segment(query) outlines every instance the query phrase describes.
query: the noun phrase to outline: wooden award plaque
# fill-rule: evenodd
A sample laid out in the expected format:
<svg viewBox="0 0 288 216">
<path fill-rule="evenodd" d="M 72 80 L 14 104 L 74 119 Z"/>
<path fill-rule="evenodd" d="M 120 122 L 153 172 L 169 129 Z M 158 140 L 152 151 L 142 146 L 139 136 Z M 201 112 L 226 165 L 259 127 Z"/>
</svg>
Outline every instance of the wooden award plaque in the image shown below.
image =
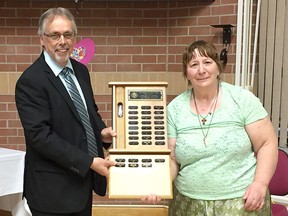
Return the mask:
<svg viewBox="0 0 288 216">
<path fill-rule="evenodd" d="M 113 114 L 113 129 L 117 132 L 117 137 L 113 139 L 113 147 L 109 151 L 110 160 L 116 161 L 117 165 L 110 168 L 108 189 L 109 193 L 109 198 L 139 198 L 151 194 L 156 194 L 164 198 L 172 198 L 172 187 L 170 150 L 168 148 L 166 126 L 166 92 L 167 82 L 112 82 L 108 85 L 112 87 L 113 107 L 112 106 Z"/>
</svg>

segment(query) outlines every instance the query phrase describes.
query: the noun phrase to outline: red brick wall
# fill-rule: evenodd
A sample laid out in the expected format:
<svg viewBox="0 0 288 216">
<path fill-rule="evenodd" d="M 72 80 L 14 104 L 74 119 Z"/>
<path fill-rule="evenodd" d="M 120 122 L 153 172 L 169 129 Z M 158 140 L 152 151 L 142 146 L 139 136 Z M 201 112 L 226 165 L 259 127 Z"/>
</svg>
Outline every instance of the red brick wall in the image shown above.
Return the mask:
<svg viewBox="0 0 288 216">
<path fill-rule="evenodd" d="M 14 94 L 15 82 L 22 72 L 40 55 L 41 47 L 37 33 L 39 15 L 51 7 L 68 7 L 75 16 L 78 27 L 78 42 L 83 38 L 91 38 L 95 42 L 96 52 L 88 67 L 90 71 L 96 100 L 107 125 L 111 125 L 111 97 L 107 82 L 112 81 L 162 81 L 168 81 L 170 87 L 168 91 L 168 99 L 172 98 L 185 88 L 182 76 L 181 54 L 185 46 L 196 39 L 204 39 L 214 43 L 220 52 L 223 48 L 222 39 L 222 29 L 214 28 L 209 25 L 222 24 L 228 24 L 237 25 L 237 0 L 224 0 L 206 1 L 200 0 L 178 1 L 174 0 L 132 1 L 117 1 L 79 0 L 78 6 L 71 0 L 24 0 L 1 0 L 0 5 L 0 147 L 25 150 L 23 131 L 17 113 L 14 100 Z M 235 66 L 235 54 L 236 28 L 233 28 L 232 41 L 229 50 L 228 62 L 224 76 L 228 82 L 232 80 Z M 119 201 L 95 198 L 95 202 L 124 202 Z"/>
</svg>

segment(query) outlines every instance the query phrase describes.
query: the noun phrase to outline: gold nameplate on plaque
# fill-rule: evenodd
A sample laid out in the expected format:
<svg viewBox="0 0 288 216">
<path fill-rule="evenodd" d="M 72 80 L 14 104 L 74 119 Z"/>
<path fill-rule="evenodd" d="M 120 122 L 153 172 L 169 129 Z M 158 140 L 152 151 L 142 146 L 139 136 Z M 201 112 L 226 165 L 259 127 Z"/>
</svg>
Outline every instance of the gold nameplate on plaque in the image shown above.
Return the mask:
<svg viewBox="0 0 288 216">
<path fill-rule="evenodd" d="M 164 198 L 172 198 L 172 188 L 170 152 L 167 142 L 166 113 L 166 93 L 167 82 L 113 82 L 108 85 L 112 87 L 113 105 L 113 129 L 117 132 L 117 137 L 113 139 L 113 147 L 109 151 L 110 159 L 116 161 L 117 165 L 110 168 L 108 189 L 110 198 L 139 198 L 151 194 L 156 194 Z"/>
</svg>

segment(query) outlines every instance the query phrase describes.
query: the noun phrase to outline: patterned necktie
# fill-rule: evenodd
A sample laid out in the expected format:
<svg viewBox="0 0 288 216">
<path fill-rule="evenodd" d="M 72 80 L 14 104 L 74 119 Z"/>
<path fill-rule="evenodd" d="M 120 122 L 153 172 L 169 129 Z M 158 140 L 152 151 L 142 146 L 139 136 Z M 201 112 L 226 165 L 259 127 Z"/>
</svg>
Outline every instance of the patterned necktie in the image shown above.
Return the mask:
<svg viewBox="0 0 288 216">
<path fill-rule="evenodd" d="M 98 154 L 97 146 L 96 141 L 92 127 L 90 122 L 89 115 L 84 105 L 83 101 L 75 84 L 71 76 L 72 71 L 70 68 L 66 67 L 60 72 L 65 76 L 63 76 L 65 81 L 67 85 L 68 90 L 72 99 L 81 119 L 85 129 L 88 143 L 88 151 L 91 156 L 96 157 Z"/>
</svg>

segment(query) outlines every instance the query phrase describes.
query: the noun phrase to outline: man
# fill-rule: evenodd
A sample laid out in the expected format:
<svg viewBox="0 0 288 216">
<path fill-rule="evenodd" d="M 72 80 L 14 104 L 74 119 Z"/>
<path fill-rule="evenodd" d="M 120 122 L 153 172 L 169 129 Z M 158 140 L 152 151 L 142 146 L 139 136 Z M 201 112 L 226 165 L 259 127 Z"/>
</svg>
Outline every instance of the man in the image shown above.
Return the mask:
<svg viewBox="0 0 288 216">
<path fill-rule="evenodd" d="M 90 216 L 92 204 L 92 189 L 99 195 L 104 196 L 106 192 L 106 177 L 109 171 L 109 167 L 116 163 L 104 158 L 102 147 L 109 148 L 112 141 L 112 137 L 116 135 L 111 127 L 107 128 L 98 112 L 98 108 L 94 100 L 88 69 L 81 63 L 69 58 L 76 41 L 77 29 L 73 15 L 65 8 L 52 8 L 40 16 L 38 33 L 43 50 L 40 56 L 21 76 L 17 82 L 15 95 L 17 108 L 24 130 L 26 145 L 26 152 L 24 182 L 24 194 L 33 216 L 67 215 L 80 216 Z M 78 101 L 74 98 L 78 95 Z M 82 109 L 78 107 L 82 104 Z"/>
</svg>

